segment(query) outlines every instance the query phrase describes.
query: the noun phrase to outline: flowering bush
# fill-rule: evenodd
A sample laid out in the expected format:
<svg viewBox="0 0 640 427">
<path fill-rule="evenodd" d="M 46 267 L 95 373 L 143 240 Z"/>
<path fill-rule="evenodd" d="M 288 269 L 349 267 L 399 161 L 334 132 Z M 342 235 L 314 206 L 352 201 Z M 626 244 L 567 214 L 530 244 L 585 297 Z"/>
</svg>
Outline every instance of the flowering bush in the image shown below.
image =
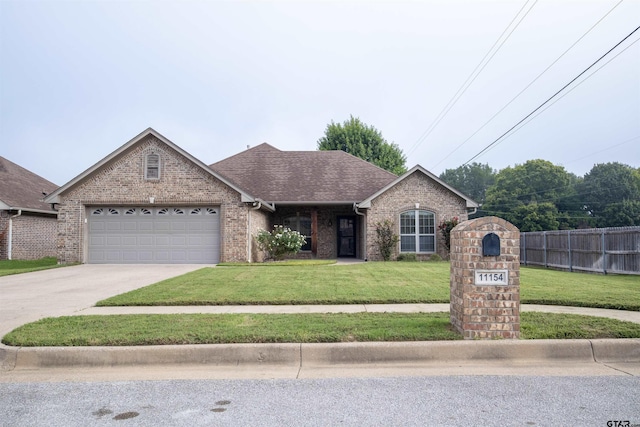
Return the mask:
<svg viewBox="0 0 640 427">
<path fill-rule="evenodd" d="M 376 235 L 375 242 L 377 245 L 381 255 L 384 261 L 389 261 L 392 253 L 399 239 L 399 237 L 393 232 L 394 226 L 390 220 L 386 220 L 375 223 L 375 227 Z"/>
<path fill-rule="evenodd" d="M 256 238 L 260 249 L 267 252 L 270 258 L 277 260 L 281 260 L 286 256 L 296 254 L 306 242 L 305 237 L 299 233 L 281 225 L 275 225 L 272 231 L 260 230 Z"/>
<path fill-rule="evenodd" d="M 460 222 L 458 217 L 454 217 L 449 220 L 444 220 L 438 225 L 438 229 L 439 229 L 444 239 L 445 246 L 448 252 L 450 252 L 450 238 L 451 230 L 457 226 Z"/>
</svg>

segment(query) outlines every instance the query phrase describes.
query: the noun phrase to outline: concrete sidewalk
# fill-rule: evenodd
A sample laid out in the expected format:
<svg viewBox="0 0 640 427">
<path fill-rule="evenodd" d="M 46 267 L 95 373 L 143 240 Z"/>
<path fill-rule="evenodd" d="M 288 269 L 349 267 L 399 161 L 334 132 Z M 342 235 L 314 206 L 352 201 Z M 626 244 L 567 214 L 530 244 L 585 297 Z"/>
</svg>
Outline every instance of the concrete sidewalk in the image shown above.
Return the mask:
<svg viewBox="0 0 640 427">
<path fill-rule="evenodd" d="M 387 312 L 404 313 L 418 313 L 449 312 L 449 304 L 354 304 L 352 305 L 236 305 L 214 306 L 141 306 L 119 307 L 91 307 L 74 312 L 72 315 L 103 315 L 126 314 L 172 314 L 176 313 L 193 314 L 230 314 L 235 313 L 248 314 L 252 313 L 261 314 L 327 313 L 356 313 L 360 312 L 383 313 Z M 618 320 L 640 323 L 640 312 L 593 308 L 544 305 L 537 305 L 521 304 L 521 312 L 540 312 L 574 314 L 610 318 Z"/>
</svg>

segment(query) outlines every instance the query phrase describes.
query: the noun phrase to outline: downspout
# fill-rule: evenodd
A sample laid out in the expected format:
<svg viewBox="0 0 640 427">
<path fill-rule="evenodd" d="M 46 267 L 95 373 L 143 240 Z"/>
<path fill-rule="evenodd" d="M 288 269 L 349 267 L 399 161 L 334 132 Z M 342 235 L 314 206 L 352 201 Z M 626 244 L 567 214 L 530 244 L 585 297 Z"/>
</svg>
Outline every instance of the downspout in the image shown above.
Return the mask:
<svg viewBox="0 0 640 427">
<path fill-rule="evenodd" d="M 250 264 L 252 261 L 252 246 L 251 223 L 251 219 L 252 215 L 251 211 L 255 211 L 261 209 L 262 205 L 262 201 L 258 200 L 253 202 L 253 206 L 250 210 L 248 216 L 248 251 L 247 255 L 248 255 L 247 259 Z"/>
<path fill-rule="evenodd" d="M 10 217 L 9 220 L 8 241 L 8 245 L 7 256 L 8 260 L 12 260 L 12 225 L 13 219 L 18 217 L 22 215 L 22 211 L 23 210 L 19 209 L 17 214 Z"/>
<path fill-rule="evenodd" d="M 366 220 L 362 222 L 364 226 L 363 233 L 363 245 L 364 259 L 366 262 L 368 258 L 367 249 L 367 233 Z M 353 209 L 355 214 L 364 217 L 362 218 L 366 218 L 366 214 L 359 211 L 358 209 L 358 205 L 355 201 L 353 204 Z"/>
</svg>

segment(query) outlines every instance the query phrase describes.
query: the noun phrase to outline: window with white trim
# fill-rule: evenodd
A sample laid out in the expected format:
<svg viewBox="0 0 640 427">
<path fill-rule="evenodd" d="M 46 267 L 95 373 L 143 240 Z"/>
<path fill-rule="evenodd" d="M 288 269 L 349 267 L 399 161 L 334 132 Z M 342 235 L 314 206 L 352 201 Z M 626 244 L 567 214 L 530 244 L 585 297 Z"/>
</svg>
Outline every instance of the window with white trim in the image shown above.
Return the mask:
<svg viewBox="0 0 640 427">
<path fill-rule="evenodd" d="M 419 253 L 431 253 L 435 252 L 435 216 L 433 212 L 422 210 L 413 210 L 400 213 L 400 252 Z"/>
<path fill-rule="evenodd" d="M 160 180 L 160 158 L 159 154 L 148 154 L 145 159 L 145 180 Z"/>
<path fill-rule="evenodd" d="M 294 231 L 298 231 L 302 235 L 305 237 L 306 243 L 301 247 L 300 251 L 311 251 L 311 218 L 306 216 L 295 215 L 284 219 L 283 224 L 284 226 L 289 228 Z"/>
</svg>

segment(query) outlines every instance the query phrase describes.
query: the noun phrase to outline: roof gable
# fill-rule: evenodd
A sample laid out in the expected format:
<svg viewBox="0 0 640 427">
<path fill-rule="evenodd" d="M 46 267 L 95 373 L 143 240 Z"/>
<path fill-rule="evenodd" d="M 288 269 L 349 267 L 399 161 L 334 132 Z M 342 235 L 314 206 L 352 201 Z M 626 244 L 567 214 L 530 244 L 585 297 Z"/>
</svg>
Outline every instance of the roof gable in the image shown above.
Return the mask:
<svg viewBox="0 0 640 427">
<path fill-rule="evenodd" d="M 140 142 L 150 135 L 156 138 L 214 177 L 241 194 L 241 198 L 243 202 L 253 202 L 255 199 L 240 188 L 212 170 L 205 164 L 191 155 L 157 132 L 153 128 L 149 128 L 144 131 L 98 162 L 65 184 L 53 193 L 46 197 L 45 201 L 49 203 L 59 203 L 59 195 L 72 188 L 81 182 L 86 178 Z"/>
<path fill-rule="evenodd" d="M 361 201 L 373 192 L 395 180 L 397 176 L 381 168 L 343 151 L 282 151 L 266 143 L 264 143 L 211 165 L 212 169 L 232 182 L 264 200 L 278 204 L 297 203 L 351 203 Z"/>
<path fill-rule="evenodd" d="M 54 212 L 49 205 L 43 201 L 45 195 L 54 191 L 58 186 L 36 174 L 0 156 L 0 209 L 17 209 Z"/>
<path fill-rule="evenodd" d="M 479 204 L 470 198 L 441 180 L 436 176 L 421 166 L 417 165 L 392 182 L 377 191 L 358 204 L 358 207 L 363 208 L 370 208 L 372 200 L 378 197 L 408 177 L 415 173 L 421 173 L 445 188 L 457 196 L 465 200 L 467 208 L 475 208 L 479 207 Z"/>
</svg>

